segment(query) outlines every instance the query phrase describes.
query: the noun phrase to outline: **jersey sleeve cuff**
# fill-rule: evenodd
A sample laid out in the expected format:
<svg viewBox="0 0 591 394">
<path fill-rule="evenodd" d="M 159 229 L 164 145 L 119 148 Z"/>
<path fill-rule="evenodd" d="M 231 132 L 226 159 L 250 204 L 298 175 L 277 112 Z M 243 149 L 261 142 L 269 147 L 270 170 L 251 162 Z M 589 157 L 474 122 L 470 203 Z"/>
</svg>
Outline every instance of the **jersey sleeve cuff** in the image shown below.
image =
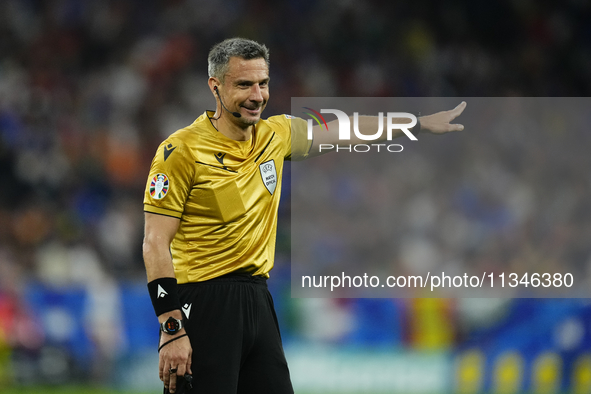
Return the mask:
<svg viewBox="0 0 591 394">
<path fill-rule="evenodd" d="M 152 206 L 153 205 L 144 204 L 144 212 L 146 212 L 163 215 L 178 218 L 180 219 L 182 215 L 182 212 L 179 212 L 163 208 Z"/>
</svg>

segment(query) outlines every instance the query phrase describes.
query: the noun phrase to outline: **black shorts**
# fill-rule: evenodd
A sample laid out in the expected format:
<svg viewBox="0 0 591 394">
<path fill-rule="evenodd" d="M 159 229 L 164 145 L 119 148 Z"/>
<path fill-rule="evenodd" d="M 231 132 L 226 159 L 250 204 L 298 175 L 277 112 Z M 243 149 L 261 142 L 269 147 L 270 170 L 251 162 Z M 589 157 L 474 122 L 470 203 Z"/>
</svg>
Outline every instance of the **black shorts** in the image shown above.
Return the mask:
<svg viewBox="0 0 591 394">
<path fill-rule="evenodd" d="M 233 394 L 239 393 L 282 394 L 293 393 L 289 372 L 283 349 L 272 297 L 267 288 L 265 277 L 231 274 L 203 282 L 179 285 L 179 294 L 186 326 L 193 350 L 192 360 L 193 386 L 192 393 Z"/>
</svg>

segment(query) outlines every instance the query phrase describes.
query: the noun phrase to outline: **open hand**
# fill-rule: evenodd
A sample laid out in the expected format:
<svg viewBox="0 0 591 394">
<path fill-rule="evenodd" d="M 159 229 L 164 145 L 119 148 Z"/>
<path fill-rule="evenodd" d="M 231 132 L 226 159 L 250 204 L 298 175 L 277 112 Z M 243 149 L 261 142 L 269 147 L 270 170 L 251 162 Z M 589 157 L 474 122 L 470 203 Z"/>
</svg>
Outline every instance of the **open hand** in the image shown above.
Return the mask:
<svg viewBox="0 0 591 394">
<path fill-rule="evenodd" d="M 451 110 L 438 112 L 430 115 L 420 117 L 421 130 L 422 132 L 426 131 L 435 134 L 441 134 L 449 132 L 465 130 L 463 124 L 456 124 L 450 123 L 463 112 L 467 105 L 465 101 L 463 101 L 457 106 Z"/>
</svg>

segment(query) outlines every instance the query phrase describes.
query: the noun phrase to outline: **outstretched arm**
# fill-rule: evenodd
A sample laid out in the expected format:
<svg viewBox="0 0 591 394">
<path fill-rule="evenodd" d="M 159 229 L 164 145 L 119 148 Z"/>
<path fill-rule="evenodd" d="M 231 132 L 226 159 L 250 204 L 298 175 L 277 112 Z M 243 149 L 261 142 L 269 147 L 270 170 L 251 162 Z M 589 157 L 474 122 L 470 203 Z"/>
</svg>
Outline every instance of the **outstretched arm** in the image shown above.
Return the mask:
<svg viewBox="0 0 591 394">
<path fill-rule="evenodd" d="M 312 128 L 314 136 L 309 156 L 311 157 L 330 152 L 334 149 L 327 149 L 326 146 L 341 144 L 359 144 L 376 143 L 386 140 L 387 134 L 384 130 L 379 138 L 370 142 L 360 139 L 353 133 L 350 134 L 350 139 L 345 141 L 339 140 L 339 121 L 335 120 L 328 123 L 328 130 L 323 130 L 317 125 Z M 463 101 L 452 110 L 438 112 L 434 114 L 419 117 L 421 132 L 426 132 L 434 134 L 443 134 L 449 132 L 464 130 L 464 125 L 452 123 L 464 110 L 467 102 Z M 379 127 L 379 117 L 375 116 L 359 116 L 358 122 L 359 130 L 364 134 L 374 134 Z M 392 132 L 392 138 L 397 138 L 404 135 L 403 131 L 395 128 Z M 394 119 L 392 123 L 408 123 L 409 118 L 402 118 L 400 119 Z M 387 120 L 383 119 L 382 124 L 385 130 Z M 353 126 L 354 118 L 348 118 Z M 323 145 L 322 149 L 319 148 Z"/>
<path fill-rule="evenodd" d="M 148 283 L 161 278 L 175 278 L 170 251 L 170 245 L 178 229 L 180 222 L 177 218 L 149 213 L 145 213 L 145 236 L 143 244 L 143 254 Z M 175 393 L 177 375 L 182 376 L 186 373 L 191 374 L 191 362 L 192 350 L 189 339 L 185 336 L 162 347 L 159 353 L 159 376 L 171 393 Z M 158 318 L 160 324 L 164 322 L 171 316 L 182 321 L 181 309 L 171 311 L 160 314 Z M 160 346 L 172 339 L 186 334 L 184 328 L 174 335 L 162 333 L 160 339 Z M 177 372 L 170 373 L 171 368 Z"/>
</svg>

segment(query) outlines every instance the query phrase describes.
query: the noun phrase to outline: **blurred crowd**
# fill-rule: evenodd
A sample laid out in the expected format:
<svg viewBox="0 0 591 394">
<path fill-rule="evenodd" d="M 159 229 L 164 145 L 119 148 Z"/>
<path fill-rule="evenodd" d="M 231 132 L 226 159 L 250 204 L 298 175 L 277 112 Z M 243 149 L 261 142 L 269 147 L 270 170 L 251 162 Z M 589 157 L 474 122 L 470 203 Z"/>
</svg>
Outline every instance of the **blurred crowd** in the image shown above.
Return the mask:
<svg viewBox="0 0 591 394">
<path fill-rule="evenodd" d="M 588 148 L 591 144 L 588 124 L 591 99 L 578 97 L 568 98 L 533 98 L 498 97 L 494 98 L 467 98 L 468 108 L 455 122 L 465 125 L 466 131 L 442 136 L 420 135 L 418 144 L 403 137 L 395 141 L 405 148 L 399 153 L 378 152 L 352 153 L 344 150 L 315 159 L 292 164 L 292 191 L 291 198 L 294 265 L 302 275 L 378 275 L 385 281 L 386 276 L 442 274 L 461 277 L 466 274 L 480 278 L 486 273 L 485 290 L 472 292 L 460 284 L 458 291 L 446 293 L 453 296 L 555 296 L 554 286 L 564 295 L 588 297 L 591 280 L 591 178 L 588 170 L 591 166 Z M 450 99 L 416 99 L 422 108 L 453 108 Z M 523 283 L 516 287 L 526 273 L 539 275 L 550 274 L 544 285 L 532 281 L 534 288 Z M 352 288 L 339 290 L 340 296 L 361 295 Z M 391 294 L 421 295 L 407 288 Z M 510 274 L 518 274 L 517 280 L 510 280 Z M 566 282 L 553 274 L 569 277 Z M 502 273 L 506 280 L 502 288 Z"/>
<path fill-rule="evenodd" d="M 265 43 L 271 50 L 271 96 L 266 116 L 289 112 L 291 96 L 463 96 L 588 96 L 591 88 L 591 8 L 586 1 L 496 1 L 482 2 L 294 0 L 285 1 L 199 0 L 5 0 L 0 3 L 0 287 L 0 343 L 17 341 L 10 335 L 19 320 L 26 327 L 27 317 L 19 317 L 21 293 L 31 281 L 49 286 L 80 286 L 96 296 L 90 316 L 97 342 L 105 348 L 117 346 L 108 329 L 117 306 L 117 281 L 144 281 L 141 247 L 143 226 L 142 200 L 149 164 L 159 143 L 169 134 L 190 123 L 206 109 L 215 109 L 215 100 L 207 88 L 206 60 L 209 47 L 227 37 L 242 36 Z M 400 215 L 416 230 L 443 221 L 450 230 L 440 244 L 449 249 L 468 240 L 487 250 L 496 250 L 498 238 L 484 245 L 475 237 L 473 225 L 484 231 L 514 219 L 521 225 L 511 236 L 533 260 L 541 257 L 589 264 L 587 244 L 591 236 L 589 201 L 589 159 L 582 146 L 589 141 L 582 128 L 519 141 L 508 157 L 494 156 L 503 143 L 491 137 L 484 142 L 473 139 L 462 142 L 465 155 L 455 163 L 454 171 L 468 171 L 465 179 L 474 181 L 453 191 L 455 207 L 438 206 L 434 198 L 438 182 L 428 183 L 449 175 L 436 161 L 443 153 L 419 152 L 413 156 L 419 178 L 402 198 Z M 289 263 L 289 192 L 281 208 L 278 263 Z M 491 189 L 490 177 L 515 187 L 513 194 Z M 543 213 L 538 219 L 552 227 L 528 228 L 535 213 Z M 533 147 L 531 156 L 519 157 L 519 144 Z M 431 239 L 417 249 L 440 253 Z M 308 303 L 319 317 L 327 311 Z M 547 144 L 558 144 L 552 157 Z M 510 258 L 497 250 L 497 259 Z M 445 335 L 451 338 L 455 329 L 451 327 Z M 414 250 L 403 252 L 412 259 Z"/>
</svg>

